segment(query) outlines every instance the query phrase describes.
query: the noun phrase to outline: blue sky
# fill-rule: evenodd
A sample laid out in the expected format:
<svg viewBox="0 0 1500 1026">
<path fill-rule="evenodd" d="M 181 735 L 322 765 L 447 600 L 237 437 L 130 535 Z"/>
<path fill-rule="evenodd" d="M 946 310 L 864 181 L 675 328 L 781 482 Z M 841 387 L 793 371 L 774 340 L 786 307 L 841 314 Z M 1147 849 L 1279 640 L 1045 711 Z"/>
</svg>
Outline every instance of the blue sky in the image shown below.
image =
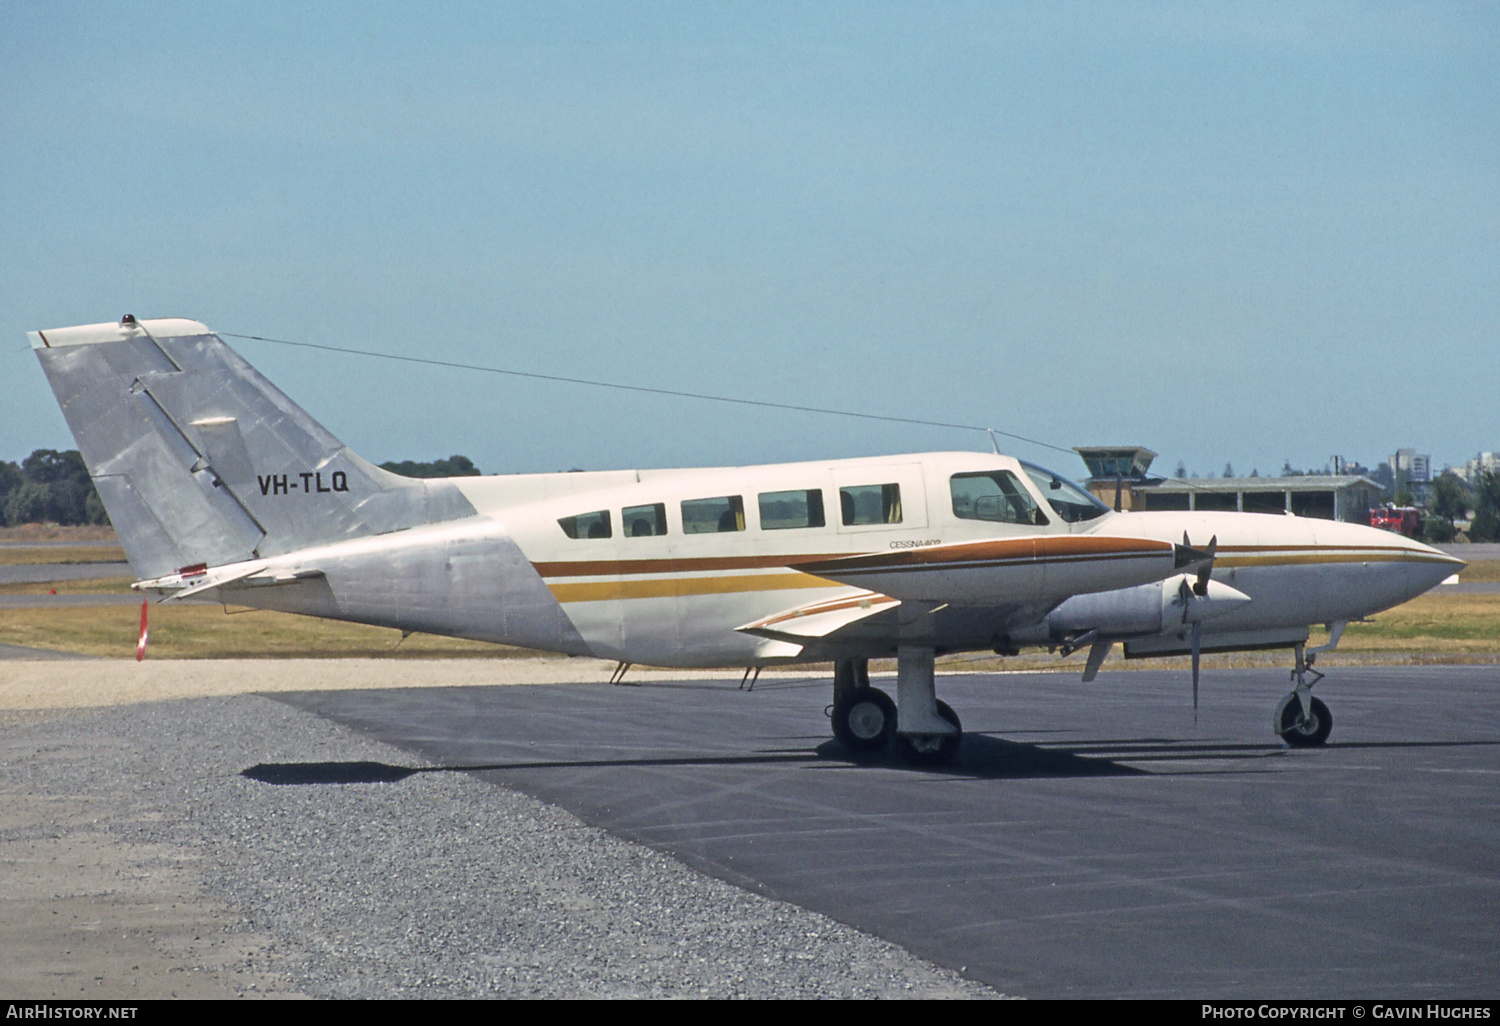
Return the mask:
<svg viewBox="0 0 1500 1026">
<path fill-rule="evenodd" d="M 940 4 L 7 4 L 0 8 L 0 206 L 6 244 L 0 252 L 0 459 L 73 444 L 23 332 L 134 315 L 196 317 L 218 330 L 538 372 L 995 427 L 1061 446 L 1139 443 L 1161 452 L 1156 470 L 1322 466 L 1333 453 L 1372 464 L 1404 445 L 1432 454 L 1438 467 L 1500 445 L 1500 10 L 1490 4 Z M 374 461 L 467 454 L 487 472 L 733 464 L 989 446 L 983 434 L 723 406 L 229 341 L 347 444 Z M 1014 442 L 1002 448 L 1081 477 L 1077 457 Z"/>
</svg>

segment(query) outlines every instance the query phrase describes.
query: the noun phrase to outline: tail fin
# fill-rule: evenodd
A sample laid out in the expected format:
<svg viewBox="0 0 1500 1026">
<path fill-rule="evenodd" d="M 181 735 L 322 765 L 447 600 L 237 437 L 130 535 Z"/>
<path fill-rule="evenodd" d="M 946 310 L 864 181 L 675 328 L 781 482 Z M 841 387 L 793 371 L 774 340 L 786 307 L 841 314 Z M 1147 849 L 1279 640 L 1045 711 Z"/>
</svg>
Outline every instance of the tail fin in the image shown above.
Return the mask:
<svg viewBox="0 0 1500 1026">
<path fill-rule="evenodd" d="M 475 510 L 451 482 L 410 480 L 383 471 L 351 452 L 201 323 L 180 319 L 137 321 L 129 316 L 119 322 L 33 332 L 29 336 L 137 577 L 152 578 L 201 564 L 217 565 L 278 554 L 313 545 L 474 515 Z"/>
</svg>

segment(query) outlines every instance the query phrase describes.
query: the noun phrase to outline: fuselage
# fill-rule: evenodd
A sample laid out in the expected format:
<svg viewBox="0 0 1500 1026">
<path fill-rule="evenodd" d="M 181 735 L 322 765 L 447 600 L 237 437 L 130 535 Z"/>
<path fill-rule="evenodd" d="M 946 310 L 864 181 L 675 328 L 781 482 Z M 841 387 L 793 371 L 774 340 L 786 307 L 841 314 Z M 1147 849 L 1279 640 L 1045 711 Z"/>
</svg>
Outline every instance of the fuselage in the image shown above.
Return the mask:
<svg viewBox="0 0 1500 1026">
<path fill-rule="evenodd" d="M 1261 513 L 1112 513 L 1050 474 L 1003 455 L 949 452 L 760 466 L 451 479 L 479 513 L 478 517 L 292 553 L 300 565 L 317 566 L 326 583 L 303 589 L 242 589 L 235 601 L 654 665 L 722 666 L 892 654 L 901 639 L 948 651 L 1049 642 L 1036 626 L 1069 595 L 1121 587 L 1096 564 L 1071 564 L 1039 557 L 1014 565 L 987 591 L 964 590 L 971 564 L 942 578 L 933 595 L 891 602 L 874 583 L 851 576 L 843 583 L 796 567 L 835 565 L 840 558 L 927 552 L 968 543 L 1044 538 L 1139 539 L 1200 546 L 1218 539 L 1211 576 L 1249 599 L 1204 624 L 1210 636 L 1358 619 L 1407 600 L 1452 574 L 1463 563 L 1410 539 L 1358 525 Z M 797 641 L 738 629 L 766 618 L 882 601 L 892 606 L 883 631 L 850 631 Z M 369 582 L 369 564 L 388 552 L 379 582 Z M 1168 579 L 1164 571 L 1127 582 Z"/>
</svg>

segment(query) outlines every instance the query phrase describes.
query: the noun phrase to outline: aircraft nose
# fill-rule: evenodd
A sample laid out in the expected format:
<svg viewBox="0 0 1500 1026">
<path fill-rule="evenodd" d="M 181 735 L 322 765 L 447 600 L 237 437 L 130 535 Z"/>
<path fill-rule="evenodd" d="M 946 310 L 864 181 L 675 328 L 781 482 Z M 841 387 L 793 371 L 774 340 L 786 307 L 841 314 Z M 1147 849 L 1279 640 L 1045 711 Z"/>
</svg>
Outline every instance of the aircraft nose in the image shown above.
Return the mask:
<svg viewBox="0 0 1500 1026">
<path fill-rule="evenodd" d="M 1362 527 L 1364 542 L 1384 551 L 1387 563 L 1399 568 L 1399 585 L 1402 602 L 1425 592 L 1466 567 L 1465 561 L 1426 544 L 1372 527 Z"/>
<path fill-rule="evenodd" d="M 1419 542 L 1409 541 L 1402 548 L 1407 564 L 1407 573 L 1411 588 L 1411 597 L 1421 594 L 1467 567 L 1466 561 Z"/>
</svg>

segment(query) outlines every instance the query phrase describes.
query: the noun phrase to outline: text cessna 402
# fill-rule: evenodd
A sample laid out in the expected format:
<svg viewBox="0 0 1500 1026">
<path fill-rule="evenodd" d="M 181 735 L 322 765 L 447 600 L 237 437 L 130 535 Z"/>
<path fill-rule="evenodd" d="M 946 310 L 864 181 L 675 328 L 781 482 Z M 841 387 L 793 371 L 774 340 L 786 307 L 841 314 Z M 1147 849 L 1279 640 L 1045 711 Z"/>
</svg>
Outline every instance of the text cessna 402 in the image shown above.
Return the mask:
<svg viewBox="0 0 1500 1026">
<path fill-rule="evenodd" d="M 119 322 L 31 332 L 32 341 L 142 589 L 172 601 L 199 595 L 248 606 L 601 658 L 668 667 L 746 667 L 833 661 L 833 733 L 853 751 L 895 746 L 913 763 L 941 764 L 959 748 L 960 718 L 933 691 L 936 654 L 1039 646 L 1089 651 L 1084 679 L 1092 679 L 1115 642 L 1130 656 L 1192 653 L 1195 700 L 1198 652 L 1285 647 L 1295 650 L 1294 688 L 1275 710 L 1274 729 L 1291 745 L 1321 744 L 1332 726 L 1327 706 L 1313 697 L 1309 624 L 1331 624 L 1334 645 L 1344 624 L 1408 600 L 1463 567 L 1463 562 L 1391 532 L 1316 519 L 1222 512 L 1113 512 L 1076 486 L 1041 468 L 1002 455 L 950 452 L 731 468 L 590 472 L 413 480 L 382 471 L 351 452 L 200 322 L 125 318 Z M 869 658 L 897 659 L 896 700 L 868 683 Z"/>
</svg>

